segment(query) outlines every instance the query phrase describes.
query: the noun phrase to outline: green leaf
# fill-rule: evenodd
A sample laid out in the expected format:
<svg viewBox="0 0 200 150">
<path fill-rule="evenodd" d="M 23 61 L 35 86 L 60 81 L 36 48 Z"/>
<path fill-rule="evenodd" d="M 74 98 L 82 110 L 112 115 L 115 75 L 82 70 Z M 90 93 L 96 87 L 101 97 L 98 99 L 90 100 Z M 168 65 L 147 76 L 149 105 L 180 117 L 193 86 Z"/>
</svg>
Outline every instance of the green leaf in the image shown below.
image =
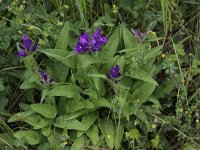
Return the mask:
<svg viewBox="0 0 200 150">
<path fill-rule="evenodd" d="M 132 32 L 128 30 L 124 25 L 123 27 L 123 37 L 125 45 L 125 48 L 136 47 L 137 43 L 137 41 L 132 37 L 134 37 Z"/>
<path fill-rule="evenodd" d="M 159 135 L 156 135 L 154 139 L 151 140 L 152 146 L 154 148 L 158 148 L 159 147 L 160 139 Z"/>
<path fill-rule="evenodd" d="M 35 131 L 27 130 L 25 131 L 19 131 L 15 133 L 14 134 L 15 137 L 21 141 L 23 141 L 28 144 L 33 145 L 35 145 L 39 143 L 40 141 L 41 136 L 36 132 Z"/>
<path fill-rule="evenodd" d="M 38 150 L 46 150 L 50 149 L 49 144 L 48 143 L 44 143 L 40 145 L 37 149 Z"/>
<path fill-rule="evenodd" d="M 33 126 L 34 129 L 40 129 L 48 125 L 52 124 L 53 120 L 45 118 L 43 118 L 38 115 L 32 115 L 30 116 L 25 118 L 24 121 L 28 123 Z"/>
<path fill-rule="evenodd" d="M 137 117 L 138 118 L 148 126 L 149 126 L 149 124 L 146 114 L 143 112 L 139 112 L 135 114 Z"/>
<path fill-rule="evenodd" d="M 195 148 L 194 144 L 187 144 L 185 145 L 183 150 L 196 150 L 196 146 Z"/>
<path fill-rule="evenodd" d="M 34 70 L 36 70 L 38 67 L 37 63 L 33 57 L 33 55 L 30 55 L 25 57 L 24 56 L 23 61 L 27 69 L 28 68 Z"/>
<path fill-rule="evenodd" d="M 20 89 L 28 89 L 39 88 L 39 84 L 38 86 L 39 82 L 39 74 L 37 73 L 33 73 L 32 71 L 28 70 L 25 72 L 25 81 L 20 85 Z"/>
<path fill-rule="evenodd" d="M 47 92 L 46 96 L 64 96 L 69 98 L 73 98 L 80 99 L 80 94 L 81 90 L 78 86 L 72 85 L 59 85 L 52 88 L 52 89 Z"/>
<path fill-rule="evenodd" d="M 65 129 L 67 128 L 67 129 L 71 130 L 86 131 L 87 129 L 87 127 L 79 121 L 76 119 L 66 120 L 64 116 L 59 116 L 61 117 L 57 117 L 56 120 L 56 121 L 54 125 L 57 127 Z"/>
<path fill-rule="evenodd" d="M 60 150 L 59 145 L 58 147 L 58 143 L 56 139 L 53 135 L 52 133 L 48 138 L 49 143 L 50 145 L 50 149 L 55 150 Z"/>
<path fill-rule="evenodd" d="M 90 87 L 89 89 L 85 89 L 82 93 L 88 95 L 92 98 L 97 99 L 97 93 L 93 90 L 94 89 Z"/>
<path fill-rule="evenodd" d="M 92 126 L 89 130 L 87 130 L 86 134 L 90 139 L 93 145 L 97 145 L 99 141 L 99 131 L 96 125 Z"/>
<path fill-rule="evenodd" d="M 56 76 L 60 82 L 65 82 L 66 77 L 67 77 L 69 72 L 69 68 L 62 63 L 56 62 L 55 64 Z"/>
<path fill-rule="evenodd" d="M 116 52 L 117 50 L 117 46 L 118 48 L 120 38 L 119 33 L 120 31 L 118 27 L 110 37 L 108 40 L 107 44 L 105 45 L 102 51 L 101 56 L 102 60 L 106 60 L 112 58 Z"/>
<path fill-rule="evenodd" d="M 154 91 L 156 87 L 155 85 L 148 83 L 144 83 L 142 84 L 138 87 L 137 88 L 133 93 L 132 96 L 134 99 L 138 99 L 138 98 L 143 100 L 147 100 L 152 94 Z"/>
<path fill-rule="evenodd" d="M 67 48 L 68 39 L 69 33 L 69 24 L 70 23 L 66 22 L 63 28 L 60 33 L 60 34 L 56 43 L 55 49 L 59 49 L 66 50 Z"/>
<path fill-rule="evenodd" d="M 95 106 L 91 101 L 87 100 L 82 102 L 84 103 L 84 107 L 88 109 L 92 109 L 96 107 Z"/>
<path fill-rule="evenodd" d="M 100 78 L 92 78 L 92 80 L 96 89 L 100 95 L 104 95 L 105 93 L 105 89 L 104 84 L 101 80 Z"/>
<path fill-rule="evenodd" d="M 25 119 L 25 118 L 30 116 L 35 112 L 31 110 L 24 112 L 20 112 L 16 114 L 15 114 L 8 119 L 9 124 L 11 122 L 21 121 Z"/>
<path fill-rule="evenodd" d="M 93 112 L 93 110 L 81 109 L 81 110 L 71 113 L 67 115 L 63 115 L 56 118 L 60 118 L 64 120 L 69 120 L 77 118 L 80 116 L 84 115 L 85 114 L 89 114 L 87 113 Z"/>
<path fill-rule="evenodd" d="M 141 136 L 138 130 L 136 128 L 131 130 L 128 132 L 129 137 L 134 140 L 138 140 Z"/>
<path fill-rule="evenodd" d="M 115 141 L 114 133 L 114 131 L 115 133 L 113 124 L 112 120 L 100 120 L 99 118 L 98 123 L 98 125 L 100 129 L 102 134 L 104 137 L 107 144 L 110 149 L 113 149 L 114 147 L 114 139 Z"/>
<path fill-rule="evenodd" d="M 102 107 L 111 108 L 111 105 L 108 100 L 101 97 L 100 97 L 96 99 L 92 99 L 91 102 L 97 107 Z"/>
<path fill-rule="evenodd" d="M 156 89 L 154 95 L 158 98 L 164 98 L 166 94 L 167 95 L 170 94 L 175 87 L 176 85 L 175 84 L 175 80 L 171 79 L 169 80 L 164 81 L 161 85 L 159 85 Z"/>
<path fill-rule="evenodd" d="M 56 117 L 57 111 L 55 107 L 51 105 L 47 104 L 32 104 L 31 107 L 34 111 L 38 113 L 47 118 L 48 118 L 52 119 Z"/>
<path fill-rule="evenodd" d="M 84 108 L 84 103 L 81 101 L 76 100 L 72 99 L 73 100 L 69 100 L 66 105 L 67 111 L 69 113 L 70 113 L 80 110 Z"/>
<path fill-rule="evenodd" d="M 44 136 L 48 137 L 50 135 L 51 131 L 51 126 L 47 126 L 43 128 L 42 128 L 41 132 Z"/>
<path fill-rule="evenodd" d="M 90 127 L 91 127 L 97 118 L 98 117 L 96 112 L 96 114 L 94 113 L 89 113 L 91 114 L 84 115 L 82 118 L 82 119 L 81 123 L 85 125 L 87 131 Z M 78 135 L 78 137 L 82 135 L 84 132 L 79 132 Z"/>
<path fill-rule="evenodd" d="M 91 55 L 93 56 L 89 55 L 81 55 L 77 57 L 81 57 L 82 62 L 83 62 L 82 66 L 83 68 L 87 67 L 91 65 L 99 62 L 98 59 L 99 61 L 98 55 Z"/>
<path fill-rule="evenodd" d="M 161 49 L 163 48 L 163 45 L 155 47 L 152 49 L 144 51 L 144 61 L 148 62 L 150 59 L 157 58 L 155 57 L 162 53 Z"/>
<path fill-rule="evenodd" d="M 107 79 L 105 75 L 106 74 L 88 74 L 88 76 L 96 78 L 100 78 Z"/>
<path fill-rule="evenodd" d="M 84 135 L 76 139 L 74 143 L 72 145 L 70 149 L 71 150 L 86 150 L 82 147 L 84 146 L 86 137 Z"/>
<path fill-rule="evenodd" d="M 179 43 L 177 44 L 173 44 L 174 49 L 176 49 L 178 54 L 178 55 L 183 56 L 185 55 L 183 43 Z"/>
<path fill-rule="evenodd" d="M 63 63 L 64 64 L 69 67 L 74 68 L 74 63 L 73 58 L 74 60 L 74 54 L 73 52 L 69 52 L 64 50 L 58 49 L 43 49 L 45 50 L 41 50 L 39 51 L 47 55 L 48 56 L 53 58 L 58 61 Z"/>
<path fill-rule="evenodd" d="M 147 73 L 143 70 L 139 68 L 135 68 L 131 73 L 130 77 L 141 80 L 145 81 L 149 83 L 151 83 L 155 85 L 158 85 L 158 83 Z"/>
<path fill-rule="evenodd" d="M 117 129 L 116 128 L 117 132 L 115 132 L 115 136 L 114 145 L 116 149 L 119 149 L 121 145 L 121 143 L 123 136 L 124 132 L 124 128 L 125 127 L 121 126 Z"/>
</svg>

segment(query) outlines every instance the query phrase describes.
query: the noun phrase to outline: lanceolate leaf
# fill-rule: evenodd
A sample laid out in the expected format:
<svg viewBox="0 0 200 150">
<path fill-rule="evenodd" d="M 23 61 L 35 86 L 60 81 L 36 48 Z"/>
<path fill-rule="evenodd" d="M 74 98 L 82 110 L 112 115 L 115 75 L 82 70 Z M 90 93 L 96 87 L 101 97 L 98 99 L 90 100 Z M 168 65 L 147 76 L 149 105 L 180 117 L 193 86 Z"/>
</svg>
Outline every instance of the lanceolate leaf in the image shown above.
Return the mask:
<svg viewBox="0 0 200 150">
<path fill-rule="evenodd" d="M 41 136 L 36 132 L 35 131 L 27 130 L 25 131 L 19 131 L 15 133 L 14 134 L 15 137 L 21 141 L 23 141 L 24 138 L 26 140 L 23 142 L 30 144 L 31 145 L 35 145 L 39 143 L 40 141 Z"/>
<path fill-rule="evenodd" d="M 62 30 L 61 31 L 57 41 L 55 49 L 59 49 L 66 50 L 67 48 L 68 39 L 69 35 L 69 24 L 70 23 L 66 22 Z"/>
<path fill-rule="evenodd" d="M 98 121 L 98 125 L 101 131 L 101 133 L 102 133 L 109 148 L 112 149 L 114 148 L 114 139 L 115 141 L 114 132 L 114 128 L 112 120 L 100 120 L 100 118 Z"/>
<path fill-rule="evenodd" d="M 73 59 L 74 55 L 73 52 L 70 53 L 64 50 L 60 49 L 44 49 L 46 50 L 41 50 L 39 51 L 45 54 L 51 58 L 53 58 L 58 61 L 63 63 L 64 64 L 69 67 L 73 67 L 72 68 L 74 67 L 74 63 Z"/>
<path fill-rule="evenodd" d="M 102 60 L 107 60 L 108 57 L 109 59 L 113 57 L 117 50 L 117 48 L 119 44 L 119 40 L 120 38 L 119 33 L 120 31 L 118 27 L 114 32 L 109 39 L 107 44 L 105 45 L 102 51 L 101 56 Z"/>
<path fill-rule="evenodd" d="M 99 130 L 96 125 L 95 125 L 91 127 L 86 133 L 89 138 L 90 138 L 91 142 L 95 145 L 97 145 L 97 144 L 99 141 Z"/>
<path fill-rule="evenodd" d="M 49 104 L 32 104 L 31 107 L 34 111 L 38 113 L 47 118 L 51 118 L 49 119 L 54 118 L 55 118 L 55 117 L 57 113 L 57 111 L 55 107 Z"/>
<path fill-rule="evenodd" d="M 47 92 L 46 96 L 64 96 L 70 98 L 75 98 L 73 97 L 77 98 L 80 98 L 80 94 L 81 90 L 78 86 L 72 85 L 59 85 L 57 86 L 56 86 L 49 91 Z"/>
<path fill-rule="evenodd" d="M 134 37 L 132 32 L 130 32 L 124 25 L 123 28 L 123 37 L 125 45 L 125 49 L 126 48 L 136 47 L 137 42 Z"/>
<path fill-rule="evenodd" d="M 131 72 L 130 77 L 141 80 L 145 81 L 149 83 L 151 83 L 155 85 L 159 85 L 158 84 L 148 73 L 143 70 L 139 68 L 136 68 Z"/>
</svg>

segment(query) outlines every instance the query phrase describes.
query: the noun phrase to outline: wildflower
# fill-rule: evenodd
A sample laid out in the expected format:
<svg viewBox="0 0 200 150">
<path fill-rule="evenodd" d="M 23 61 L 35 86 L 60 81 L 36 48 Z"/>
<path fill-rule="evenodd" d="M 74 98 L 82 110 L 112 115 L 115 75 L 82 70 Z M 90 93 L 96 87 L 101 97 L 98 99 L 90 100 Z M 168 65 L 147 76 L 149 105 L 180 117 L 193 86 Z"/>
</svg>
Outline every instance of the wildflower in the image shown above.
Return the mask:
<svg viewBox="0 0 200 150">
<path fill-rule="evenodd" d="M 139 40 L 144 40 L 145 35 L 146 37 L 147 32 L 142 32 L 138 29 L 136 30 L 132 30 L 133 33 L 135 37 Z"/>
<path fill-rule="evenodd" d="M 40 71 L 40 76 L 42 76 L 38 79 L 40 79 L 40 83 L 43 84 L 48 84 L 52 82 L 53 80 L 54 79 L 50 78 L 48 73 L 44 73 L 44 71 Z"/>
<path fill-rule="evenodd" d="M 156 36 L 156 32 L 152 31 L 150 32 L 154 35 L 152 36 Z"/>
<path fill-rule="evenodd" d="M 191 53 L 189 53 L 190 58 L 192 56 L 194 55 Z"/>
<path fill-rule="evenodd" d="M 108 134 L 107 137 L 109 140 L 111 137 L 111 135 Z"/>
<path fill-rule="evenodd" d="M 116 66 L 112 68 L 108 74 L 106 74 L 106 76 L 107 78 L 112 80 L 116 83 L 118 83 L 118 78 L 121 76 L 120 71 L 120 67 L 121 66 L 117 65 Z"/>
<path fill-rule="evenodd" d="M 86 33 L 83 34 L 79 36 L 78 42 L 75 44 L 74 49 L 75 54 L 76 54 L 87 52 L 91 52 L 89 53 L 95 52 L 100 50 L 102 45 L 105 45 L 107 42 L 107 37 L 102 35 L 101 33 L 101 29 L 99 28 L 92 34 L 92 38 L 90 38 L 90 36 Z"/>
<path fill-rule="evenodd" d="M 183 112 L 183 108 L 180 108 L 179 111 L 181 114 Z"/>
<path fill-rule="evenodd" d="M 113 5 L 112 8 L 112 12 L 115 14 L 119 13 L 118 12 L 118 7 L 115 5 Z"/>
<path fill-rule="evenodd" d="M 161 56 L 163 58 L 167 57 L 166 56 L 166 54 L 162 53 Z"/>
<path fill-rule="evenodd" d="M 24 57 L 33 53 L 34 53 L 37 48 L 37 42 L 36 42 L 33 44 L 31 40 L 32 39 L 29 39 L 27 35 L 23 35 L 22 37 L 23 41 L 23 44 L 19 43 L 18 46 L 20 50 L 15 54 L 19 55 L 17 56 Z"/>
<path fill-rule="evenodd" d="M 87 33 L 83 33 L 85 34 L 80 35 L 78 41 L 75 46 L 74 48 L 75 54 L 83 53 L 84 52 L 88 51 L 90 47 L 89 42 L 90 44 L 90 38 L 88 34 Z"/>
<path fill-rule="evenodd" d="M 152 127 L 153 129 L 157 127 L 156 126 L 155 124 L 152 124 Z"/>
</svg>

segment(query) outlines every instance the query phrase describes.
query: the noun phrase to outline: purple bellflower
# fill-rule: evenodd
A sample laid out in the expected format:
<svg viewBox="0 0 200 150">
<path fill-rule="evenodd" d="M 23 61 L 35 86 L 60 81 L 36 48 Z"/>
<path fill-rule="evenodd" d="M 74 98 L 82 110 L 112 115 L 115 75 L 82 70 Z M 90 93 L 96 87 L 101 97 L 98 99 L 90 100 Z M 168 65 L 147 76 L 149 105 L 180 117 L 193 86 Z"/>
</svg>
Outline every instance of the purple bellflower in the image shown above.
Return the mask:
<svg viewBox="0 0 200 150">
<path fill-rule="evenodd" d="M 90 53 L 95 52 L 100 50 L 102 45 L 105 45 L 107 42 L 107 37 L 102 35 L 101 33 L 101 29 L 99 28 L 92 34 L 92 38 L 91 39 L 87 33 L 85 33 L 79 36 L 78 40 L 74 47 L 74 50 L 75 54 L 79 54 L 81 53 L 88 52 Z"/>
<path fill-rule="evenodd" d="M 22 36 L 23 44 L 19 43 L 18 46 L 20 50 L 16 52 L 16 55 L 20 57 L 24 57 L 33 53 L 34 53 L 37 48 L 37 42 L 33 43 L 32 43 L 31 39 L 29 39 L 27 35 L 23 34 L 25 35 Z"/>
<path fill-rule="evenodd" d="M 53 80 L 54 79 L 50 78 L 49 74 L 44 72 L 45 71 L 40 71 L 40 76 L 39 80 L 40 78 L 40 83 L 44 85 L 46 84 L 50 84 Z"/>
<path fill-rule="evenodd" d="M 135 37 L 139 40 L 144 40 L 145 35 L 146 37 L 147 32 L 142 32 L 138 29 L 136 30 L 132 30 L 133 33 Z"/>
<path fill-rule="evenodd" d="M 120 71 L 120 67 L 121 66 L 117 65 L 113 67 L 107 75 L 106 73 L 106 76 L 107 78 L 112 80 L 116 83 L 118 83 L 119 80 L 117 79 L 121 76 Z"/>
</svg>

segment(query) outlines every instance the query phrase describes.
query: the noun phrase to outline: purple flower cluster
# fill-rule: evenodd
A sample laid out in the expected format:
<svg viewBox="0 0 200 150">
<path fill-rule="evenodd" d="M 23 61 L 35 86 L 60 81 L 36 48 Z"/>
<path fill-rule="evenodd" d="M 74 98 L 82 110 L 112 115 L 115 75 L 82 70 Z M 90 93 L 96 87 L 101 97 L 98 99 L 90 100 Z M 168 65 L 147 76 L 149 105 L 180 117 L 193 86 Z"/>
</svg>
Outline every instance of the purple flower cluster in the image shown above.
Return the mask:
<svg viewBox="0 0 200 150">
<path fill-rule="evenodd" d="M 53 80 L 54 79 L 50 78 L 49 74 L 44 72 L 45 71 L 40 71 L 40 76 L 39 80 L 40 78 L 40 83 L 45 85 L 46 84 L 50 84 Z"/>
<path fill-rule="evenodd" d="M 107 78 L 112 80 L 116 83 L 118 83 L 119 80 L 117 79 L 121 76 L 120 71 L 120 67 L 121 66 L 117 65 L 113 67 L 107 75 L 106 73 L 106 76 Z"/>
<path fill-rule="evenodd" d="M 23 44 L 19 43 L 18 46 L 20 49 L 20 50 L 15 53 L 20 57 L 24 57 L 33 53 L 34 53 L 37 48 L 37 42 L 33 43 L 32 43 L 31 39 L 29 39 L 27 35 L 23 34 L 25 35 L 22 36 Z"/>
<path fill-rule="evenodd" d="M 142 32 L 138 29 L 136 30 L 132 30 L 133 33 L 135 37 L 139 40 L 143 40 L 147 33 L 148 32 Z"/>
<path fill-rule="evenodd" d="M 78 54 L 86 52 L 91 52 L 89 53 L 95 52 L 100 50 L 102 45 L 105 45 L 107 42 L 107 37 L 102 35 L 101 33 L 101 29 L 99 28 L 92 34 L 92 38 L 90 38 L 90 36 L 86 33 L 83 34 L 79 36 L 78 40 L 74 47 L 74 50 L 75 54 Z"/>
</svg>

